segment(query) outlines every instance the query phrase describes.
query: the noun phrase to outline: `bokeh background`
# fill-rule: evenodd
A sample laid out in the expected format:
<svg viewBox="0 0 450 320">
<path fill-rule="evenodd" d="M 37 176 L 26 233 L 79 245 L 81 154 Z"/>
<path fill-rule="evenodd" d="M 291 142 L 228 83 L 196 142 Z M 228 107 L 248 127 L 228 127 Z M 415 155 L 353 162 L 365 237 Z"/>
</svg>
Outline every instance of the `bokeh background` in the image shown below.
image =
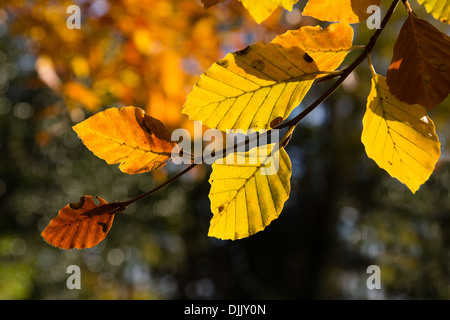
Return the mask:
<svg viewBox="0 0 450 320">
<path fill-rule="evenodd" d="M 93 249 L 65 251 L 49 246 L 39 234 L 62 207 L 84 195 L 98 195 L 110 202 L 132 198 L 163 182 L 182 168 L 169 164 L 157 172 L 130 176 L 97 158 L 84 146 L 70 127 L 104 108 L 126 105 L 140 106 L 149 114 L 163 121 L 171 130 L 181 127 L 192 129 L 192 124 L 180 111 L 187 95 L 204 70 L 227 53 L 259 41 L 271 41 L 275 35 L 307 25 L 325 24 L 300 15 L 306 1 L 299 1 L 292 12 L 280 9 L 261 25 L 256 24 L 237 0 L 228 0 L 206 11 L 199 0 L 57 0 L 0 0 L 0 299 L 450 299 L 450 120 L 449 98 L 430 113 L 442 144 L 442 156 L 431 179 L 414 195 L 401 183 L 391 178 L 366 156 L 360 139 L 366 99 L 370 89 L 370 73 L 366 63 L 362 64 L 329 99 L 302 121 L 287 148 L 293 164 L 292 190 L 281 216 L 262 232 L 241 241 L 221 241 L 207 236 L 211 215 L 208 198 L 210 166 L 202 165 L 154 195 L 131 206 L 116 218 L 107 239 Z M 384 75 L 391 59 L 393 45 L 406 15 L 404 7 L 400 5 L 376 46 L 372 58 L 377 72 Z M 381 290 L 367 290 L 367 267 L 373 264 L 381 267 Z M 66 267 L 74 264 L 81 268 L 81 290 L 68 290 Z M 81 30 L 66 28 L 67 7 L 73 4 L 81 7 Z M 413 0 L 411 4 L 418 15 L 448 34 L 448 26 L 433 19 Z M 355 26 L 355 44 L 366 44 L 372 32 L 362 23 Z M 321 93 L 330 84 L 317 84 L 308 94 L 299 111 Z M 382 0 L 382 15 L 391 1 Z M 349 55 L 344 65 L 356 56 L 357 52 Z"/>
</svg>

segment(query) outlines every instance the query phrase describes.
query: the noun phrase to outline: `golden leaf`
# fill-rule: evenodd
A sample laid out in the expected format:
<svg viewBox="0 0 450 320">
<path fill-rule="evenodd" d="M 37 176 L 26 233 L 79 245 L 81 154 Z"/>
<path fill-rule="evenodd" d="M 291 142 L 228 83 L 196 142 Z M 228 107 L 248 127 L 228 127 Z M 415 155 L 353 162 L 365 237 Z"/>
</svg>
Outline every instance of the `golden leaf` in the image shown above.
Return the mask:
<svg viewBox="0 0 450 320">
<path fill-rule="evenodd" d="M 273 220 L 277 219 L 282 210 L 285 202 L 289 197 L 290 189 L 291 163 L 289 157 L 283 148 L 278 149 L 275 144 L 255 148 L 245 153 L 236 153 L 228 155 L 222 165 L 216 162 L 212 166 L 212 171 L 209 181 L 211 185 L 209 196 L 213 215 L 208 235 L 216 238 L 233 240 L 247 237 L 265 229 Z"/>
<path fill-rule="evenodd" d="M 131 107 L 110 108 L 98 113 L 73 127 L 84 144 L 98 157 L 104 160 L 109 164 L 113 164 L 120 163 L 119 168 L 124 172 L 130 174 L 142 173 L 156 169 L 163 165 L 165 160 L 169 158 L 175 145 L 170 139 L 170 134 L 162 122 L 145 114 L 142 109 L 130 106 Z"/>
<path fill-rule="evenodd" d="M 344 22 L 352 24 L 361 22 L 368 18 L 372 14 L 367 12 L 368 7 L 372 5 L 379 5 L 381 0 L 335 0 L 331 1 L 327 0 L 309 0 L 302 14 L 306 16 L 311 16 L 321 21 Z"/>
<path fill-rule="evenodd" d="M 371 91 L 368 97 L 366 112 L 363 119 L 363 130 L 361 139 L 368 156 L 376 162 L 379 167 L 386 170 L 391 176 L 396 178 L 403 183 L 414 193 L 418 190 L 421 185 L 426 182 L 434 170 L 435 165 L 440 156 L 440 143 L 436 134 L 434 124 L 428 116 L 425 108 L 417 104 L 411 105 L 400 101 L 391 94 L 383 76 L 373 74 Z"/>
<path fill-rule="evenodd" d="M 269 17 L 274 11 L 276 9 L 280 6 L 290 11 L 291 11 L 293 6 L 299 0 L 239 0 L 249 12 L 252 17 L 254 18 L 257 23 L 261 23 Z"/>
<path fill-rule="evenodd" d="M 298 30 L 294 30 L 278 36 L 272 42 L 286 47 L 293 46 L 298 47 L 306 52 L 314 61 L 320 71 L 331 71 L 337 69 L 341 64 L 352 47 L 353 37 L 353 29 L 348 23 L 334 23 L 323 29 L 319 26 L 312 26 L 304 27 Z"/>
<path fill-rule="evenodd" d="M 213 64 L 202 76 L 188 96 L 182 112 L 189 115 L 190 119 L 201 121 L 206 126 L 224 131 L 228 129 L 269 129 L 272 121 L 279 117 L 286 119 L 294 108 L 298 106 L 316 78 L 323 75 L 327 71 L 332 71 L 340 65 L 351 47 L 353 35 L 353 30 L 348 24 L 336 24 L 324 29 L 317 27 L 304 27 L 296 31 L 290 31 L 276 38 L 269 44 L 256 44 L 249 46 L 244 49 L 227 55 L 222 59 Z"/>
</svg>

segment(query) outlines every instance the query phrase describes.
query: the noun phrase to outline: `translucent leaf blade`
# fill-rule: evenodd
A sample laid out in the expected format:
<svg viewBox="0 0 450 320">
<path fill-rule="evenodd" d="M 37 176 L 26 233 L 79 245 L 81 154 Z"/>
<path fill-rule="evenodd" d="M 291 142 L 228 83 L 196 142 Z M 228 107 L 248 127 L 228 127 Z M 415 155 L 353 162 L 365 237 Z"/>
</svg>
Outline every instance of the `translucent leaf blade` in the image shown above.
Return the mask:
<svg viewBox="0 0 450 320">
<path fill-rule="evenodd" d="M 276 150 L 273 146 L 255 148 L 245 154 L 241 153 L 228 155 L 223 164 L 213 163 L 212 168 L 212 173 L 209 181 L 211 185 L 209 196 L 213 215 L 208 235 L 216 238 L 236 240 L 247 237 L 265 229 L 273 220 L 277 219 L 282 210 L 285 202 L 289 197 L 290 189 L 291 163 L 289 157 L 283 148 Z M 254 163 L 250 164 L 250 158 L 256 159 Z"/>
<path fill-rule="evenodd" d="M 239 0 L 249 12 L 250 14 L 255 20 L 258 24 L 261 23 L 269 17 L 278 7 L 282 7 L 290 11 L 291 11 L 293 6 L 299 0 Z"/>
<path fill-rule="evenodd" d="M 396 98 L 409 104 L 419 104 L 430 110 L 434 108 L 447 97 L 450 92 L 450 61 L 448 57 L 450 50 L 450 38 L 441 32 L 428 22 L 418 18 L 411 13 L 401 28 L 399 35 L 394 46 L 392 61 L 387 72 L 387 83 L 391 92 L 396 96 Z"/>
<path fill-rule="evenodd" d="M 304 27 L 298 30 L 291 31 L 276 37 L 271 43 L 277 43 L 285 47 L 292 46 L 298 47 L 306 52 L 315 62 L 319 70 L 324 71 L 333 71 L 339 67 L 351 49 L 354 35 L 353 29 L 348 23 L 334 23 L 323 29 L 319 26 L 312 26 Z"/>
<path fill-rule="evenodd" d="M 379 5 L 381 0 L 335 0 L 331 1 L 327 0 L 309 0 L 303 11 L 302 15 L 311 16 L 319 20 L 324 21 L 336 22 L 338 21 L 352 24 L 354 23 L 358 23 L 367 19 L 371 15 L 367 12 L 367 8 L 372 5 Z"/>
<path fill-rule="evenodd" d="M 156 169 L 164 164 L 164 161 L 168 159 L 175 144 L 170 139 L 170 134 L 162 122 L 145 114 L 142 109 L 134 107 L 123 107 L 119 108 L 110 108 L 102 112 L 96 114 L 73 127 L 84 144 L 98 157 L 104 160 L 109 164 L 113 164 L 120 163 L 119 169 L 124 172 L 130 174 L 142 173 Z"/>
<path fill-rule="evenodd" d="M 92 196 L 82 196 L 79 203 L 72 203 L 67 205 L 61 209 L 56 217 L 52 219 L 41 235 L 48 243 L 59 248 L 66 249 L 70 249 L 74 248 L 81 249 L 89 248 L 93 247 L 104 240 L 112 225 L 115 213 L 122 211 L 125 209 L 121 203 L 114 203 L 108 204 L 104 199 L 97 197 L 100 204 L 96 205 Z"/>
<path fill-rule="evenodd" d="M 406 185 L 414 194 L 422 184 L 426 182 L 431 175 L 440 156 L 440 143 L 436 134 L 433 122 L 427 115 L 426 109 L 419 105 L 410 105 L 395 98 L 389 91 L 385 78 L 379 75 L 374 75 L 372 79 L 372 87 L 367 102 L 366 112 L 363 119 L 363 130 L 361 139 L 369 158 L 373 159 L 379 167 L 387 171 L 390 175 Z"/>
<path fill-rule="evenodd" d="M 446 23 L 449 23 L 450 19 L 450 0 L 418 0 L 418 3 L 424 7 L 428 13 L 432 14 L 432 16 L 436 19 Z"/>
<path fill-rule="evenodd" d="M 277 118 L 286 119 L 294 108 L 298 106 L 310 88 L 315 78 L 319 77 L 322 71 L 332 71 L 340 65 L 350 49 L 353 36 L 353 30 L 349 25 L 337 25 L 323 29 L 316 27 L 304 27 L 297 31 L 291 31 L 275 38 L 270 44 L 255 44 L 237 52 L 231 53 L 215 63 L 205 72 L 188 96 L 182 112 L 189 115 L 190 119 L 200 121 L 206 126 L 224 131 L 228 129 L 269 129 L 272 121 Z M 318 58 L 317 63 L 312 57 Z"/>
</svg>

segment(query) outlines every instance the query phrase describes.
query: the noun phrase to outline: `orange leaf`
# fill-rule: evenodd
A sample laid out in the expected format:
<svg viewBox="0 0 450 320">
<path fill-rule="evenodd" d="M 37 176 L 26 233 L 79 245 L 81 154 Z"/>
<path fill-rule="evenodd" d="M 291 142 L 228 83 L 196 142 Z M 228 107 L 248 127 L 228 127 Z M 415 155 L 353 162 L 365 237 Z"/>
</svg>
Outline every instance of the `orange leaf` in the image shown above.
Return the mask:
<svg viewBox="0 0 450 320">
<path fill-rule="evenodd" d="M 432 25 L 426 21 L 418 18 L 411 12 L 409 16 L 401 28 L 399 36 L 395 44 L 391 64 L 387 72 L 387 83 L 391 92 L 397 99 L 410 104 L 419 104 L 430 110 L 435 107 L 446 98 L 450 91 L 450 62 L 447 55 L 450 51 L 450 37 L 442 33 Z"/>
<path fill-rule="evenodd" d="M 75 248 L 79 249 L 90 248 L 96 245 L 104 239 L 111 227 L 115 213 L 123 211 L 126 207 L 123 203 L 114 203 L 108 204 L 103 198 L 95 197 L 100 201 L 100 205 L 96 205 L 92 196 L 82 196 L 79 203 L 71 203 L 62 208 L 56 217 L 50 221 L 49 225 L 44 230 L 41 235 L 51 245 L 64 249 L 70 249 Z"/>
<path fill-rule="evenodd" d="M 84 144 L 98 157 L 104 160 L 109 164 L 113 164 L 120 163 L 119 169 L 126 173 L 131 174 L 142 173 L 156 169 L 164 165 L 164 161 L 170 157 L 173 148 L 177 146 L 170 140 L 171 136 L 169 132 L 162 122 L 144 113 L 142 109 L 134 107 L 122 107 L 120 108 L 110 108 L 102 112 L 98 113 L 73 127 Z"/>
<path fill-rule="evenodd" d="M 352 24 L 361 22 L 368 18 L 372 14 L 367 12 L 368 7 L 372 5 L 379 5 L 381 0 L 335 0 L 331 1 L 327 0 L 309 0 L 302 14 L 306 16 L 311 16 L 322 21 L 343 22 Z"/>
</svg>

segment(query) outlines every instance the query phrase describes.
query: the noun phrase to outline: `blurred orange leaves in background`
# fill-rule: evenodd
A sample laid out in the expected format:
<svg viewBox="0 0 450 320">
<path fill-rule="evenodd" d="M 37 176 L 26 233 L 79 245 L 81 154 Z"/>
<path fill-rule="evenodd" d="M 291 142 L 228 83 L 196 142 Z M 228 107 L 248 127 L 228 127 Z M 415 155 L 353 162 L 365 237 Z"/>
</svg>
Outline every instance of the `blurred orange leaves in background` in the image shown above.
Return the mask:
<svg viewBox="0 0 450 320">
<path fill-rule="evenodd" d="M 183 127 L 193 131 L 193 124 L 180 112 L 188 93 L 205 69 L 228 52 L 240 49 L 255 41 L 270 41 L 273 36 L 290 28 L 299 26 L 306 21 L 295 21 L 295 25 L 279 23 L 284 11 L 280 8 L 261 25 L 257 24 L 238 1 L 228 1 L 205 10 L 201 1 L 183 0 L 163 1 L 159 0 L 77 1 L 35 1 L 13 0 L 6 5 L 6 9 L 13 19 L 12 32 L 26 37 L 31 50 L 37 56 L 36 71 L 41 81 L 62 97 L 74 123 L 80 122 L 86 117 L 85 112 L 94 113 L 102 109 L 117 106 L 132 105 L 143 108 L 147 114 L 160 120 L 171 129 Z M 67 7 L 74 4 L 81 9 L 81 29 L 70 29 L 66 27 Z"/>
</svg>

